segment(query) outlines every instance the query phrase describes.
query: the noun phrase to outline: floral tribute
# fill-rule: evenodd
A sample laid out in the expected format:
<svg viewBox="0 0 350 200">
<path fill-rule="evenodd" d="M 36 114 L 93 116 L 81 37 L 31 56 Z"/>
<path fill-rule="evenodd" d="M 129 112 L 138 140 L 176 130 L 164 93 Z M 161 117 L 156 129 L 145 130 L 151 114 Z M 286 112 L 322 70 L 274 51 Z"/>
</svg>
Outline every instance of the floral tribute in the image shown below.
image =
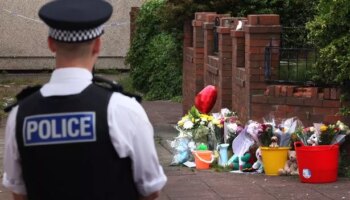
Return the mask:
<svg viewBox="0 0 350 200">
<path fill-rule="evenodd" d="M 227 167 L 239 173 L 246 172 L 263 173 L 265 165 L 268 170 L 268 164 L 264 163 L 262 152 L 266 149 L 270 150 L 293 149 L 294 147 L 293 143 L 299 141 L 306 145 L 310 146 L 336 144 L 340 144 L 345 141 L 345 136 L 350 134 L 350 128 L 339 120 L 336 124 L 329 124 L 315 123 L 310 127 L 304 127 L 301 121 L 296 117 L 280 120 L 278 125 L 273 117 L 270 119 L 263 119 L 262 123 L 251 120 L 244 124 L 240 122 L 237 113 L 225 108 L 221 109 L 219 113 L 209 113 L 215 104 L 217 92 L 214 86 L 207 86 L 196 96 L 195 103 L 185 116 L 180 119 L 175 126 L 179 133 L 177 137 L 173 140 L 168 142 L 173 151 L 173 159 L 171 164 L 177 165 L 193 160 L 192 152 L 204 150 L 213 150 L 219 166 Z M 295 162 L 295 157 L 291 160 L 294 152 L 291 150 L 289 160 Z M 232 150 L 233 155 L 229 158 L 227 150 Z M 290 166 L 281 169 L 289 172 Z M 269 148 L 259 148 L 261 147 L 271 147 Z M 286 148 L 277 148 L 279 147 L 288 147 Z"/>
<path fill-rule="evenodd" d="M 168 141 L 169 145 L 173 150 L 174 156 L 171 164 L 180 164 L 188 160 L 192 160 L 191 153 L 192 151 L 200 148 L 201 147 L 206 146 L 210 150 L 216 150 L 219 144 L 226 143 L 231 145 L 233 140 L 234 140 L 242 129 L 241 123 L 239 121 L 236 113 L 226 108 L 222 109 L 220 113 L 215 113 L 209 114 L 201 113 L 194 105 L 186 115 L 181 118 L 177 123 L 175 127 L 179 132 L 177 137 L 172 141 Z"/>
<path fill-rule="evenodd" d="M 218 128 L 222 128 L 223 126 L 221 122 L 218 118 L 214 118 L 212 115 L 204 114 L 200 113 L 197 108 L 193 106 L 188 113 L 184 116 L 182 118 L 177 124 L 176 129 L 180 132 L 179 136 L 182 137 L 188 137 L 192 139 L 197 145 L 201 143 L 209 144 L 210 143 L 214 143 L 214 141 L 210 141 L 210 140 L 214 140 L 216 137 L 215 133 Z"/>
<path fill-rule="evenodd" d="M 286 147 L 291 145 L 293 133 L 301 127 L 303 126 L 301 122 L 298 118 L 294 117 L 293 117 L 281 121 L 281 123 L 277 125 L 274 119 L 267 121 L 264 118 L 264 123 L 261 124 L 261 130 L 258 134 L 258 144 L 259 146 L 270 147 Z"/>
<path fill-rule="evenodd" d="M 296 137 L 297 135 L 297 140 L 301 141 L 304 145 L 312 146 L 321 145 L 328 145 L 341 143 L 345 140 L 345 136 L 349 134 L 350 134 L 350 132 L 349 127 L 342 122 L 338 120 L 336 124 L 328 124 L 328 125 L 320 123 L 314 123 L 314 125 L 310 127 L 303 128 L 299 128 L 295 133 Z"/>
<path fill-rule="evenodd" d="M 220 113 L 213 113 L 212 115 L 214 118 L 219 120 L 221 125 L 220 128 L 224 128 L 220 130 L 215 132 L 216 139 L 218 143 L 223 144 L 227 143 L 231 145 L 232 142 L 237 136 L 243 128 L 241 122 L 239 121 L 237 113 L 226 108 L 222 108 Z"/>
</svg>

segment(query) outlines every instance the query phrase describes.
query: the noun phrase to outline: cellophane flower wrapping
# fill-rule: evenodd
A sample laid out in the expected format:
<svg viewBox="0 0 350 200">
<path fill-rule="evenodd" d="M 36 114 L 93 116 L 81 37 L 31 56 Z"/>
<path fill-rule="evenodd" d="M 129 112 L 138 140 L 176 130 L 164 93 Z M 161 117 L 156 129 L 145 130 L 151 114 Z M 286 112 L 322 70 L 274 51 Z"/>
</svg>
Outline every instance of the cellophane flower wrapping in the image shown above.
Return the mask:
<svg viewBox="0 0 350 200">
<path fill-rule="evenodd" d="M 216 128 L 215 131 L 216 139 L 219 145 L 220 144 L 226 143 L 230 146 L 227 148 L 231 149 L 232 141 L 238 136 L 239 132 L 243 130 L 243 128 L 240 121 L 238 120 L 238 116 L 236 112 L 232 111 L 227 108 L 222 108 L 224 109 L 221 109 L 220 113 L 213 113 L 213 117 L 220 121 L 221 124 L 223 128 Z"/>
<path fill-rule="evenodd" d="M 178 136 L 172 141 L 167 141 L 172 150 L 174 155 L 172 163 L 174 165 L 183 163 L 189 160 L 193 160 L 192 157 L 191 151 L 195 150 L 198 145 L 204 144 L 211 150 L 215 149 L 218 142 L 217 138 L 218 132 L 223 127 L 219 120 L 215 118 L 211 115 L 201 113 L 193 106 L 186 115 L 181 118 L 175 127 L 178 131 Z"/>
<path fill-rule="evenodd" d="M 195 147 L 193 141 L 191 141 L 191 138 L 182 134 L 171 141 L 167 141 L 172 150 L 173 156 L 171 163 L 171 165 L 178 165 L 183 163 L 189 160 L 193 160 L 191 152 L 193 151 Z"/>
<path fill-rule="evenodd" d="M 272 143 L 271 138 L 276 135 L 278 141 L 277 142 L 280 147 L 289 147 L 292 141 L 292 137 L 293 133 L 301 127 L 303 126 L 301 121 L 296 117 L 288 118 L 289 119 L 284 119 L 278 124 L 277 124 L 275 119 L 271 116 L 268 118 L 263 119 L 262 130 L 262 131 L 259 135 L 259 139 L 261 147 L 262 146 L 268 146 Z"/>
<path fill-rule="evenodd" d="M 295 134 L 301 142 L 305 145 L 311 146 L 324 145 L 340 144 L 344 141 L 346 136 L 350 134 L 350 131 L 348 126 L 342 122 L 338 121 L 334 124 L 328 124 L 328 125 L 321 123 L 314 123 L 313 126 L 307 127 L 305 128 L 303 127 L 296 130 Z"/>
<path fill-rule="evenodd" d="M 242 156 L 248 151 L 251 146 L 259 142 L 258 140 L 258 136 L 261 131 L 261 124 L 255 121 L 250 120 L 245 126 L 244 128 L 232 142 L 232 149 L 234 154 L 238 156 Z"/>
<path fill-rule="evenodd" d="M 279 146 L 284 147 L 290 146 L 291 141 L 291 137 L 293 133 L 301 127 L 303 127 L 303 125 L 301 121 L 296 117 L 292 117 L 284 120 L 279 124 L 275 130 L 274 134 L 278 137 L 279 145 Z"/>
</svg>

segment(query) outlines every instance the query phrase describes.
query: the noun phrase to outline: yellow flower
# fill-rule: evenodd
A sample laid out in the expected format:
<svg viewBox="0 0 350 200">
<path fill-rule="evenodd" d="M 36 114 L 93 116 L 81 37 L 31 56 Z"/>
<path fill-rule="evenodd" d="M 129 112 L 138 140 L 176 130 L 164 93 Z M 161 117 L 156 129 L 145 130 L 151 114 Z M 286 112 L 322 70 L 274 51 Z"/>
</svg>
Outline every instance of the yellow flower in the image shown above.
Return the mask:
<svg viewBox="0 0 350 200">
<path fill-rule="evenodd" d="M 213 121 L 214 117 L 212 116 L 208 116 L 208 121 Z"/>
<path fill-rule="evenodd" d="M 202 114 L 201 115 L 200 117 L 202 121 L 208 121 L 208 117 L 210 116 Z"/>
<path fill-rule="evenodd" d="M 183 116 L 185 117 L 181 117 L 183 118 L 179 121 L 178 121 L 177 125 L 178 123 L 178 126 L 183 126 L 185 122 L 189 119 L 188 116 L 188 115 Z"/>
<path fill-rule="evenodd" d="M 179 125 L 177 126 L 183 126 L 185 121 L 186 120 L 181 120 L 180 121 L 179 120 L 177 124 Z"/>
<path fill-rule="evenodd" d="M 323 125 L 320 127 L 320 131 L 323 132 L 327 130 L 329 128 L 325 125 Z"/>
<path fill-rule="evenodd" d="M 188 115 L 185 115 L 184 118 L 183 116 L 181 120 L 185 121 L 185 120 L 189 119 Z"/>
<path fill-rule="evenodd" d="M 212 123 L 212 124 L 218 126 L 216 127 L 222 128 L 223 125 L 220 123 L 220 120 L 213 118 Z"/>
</svg>

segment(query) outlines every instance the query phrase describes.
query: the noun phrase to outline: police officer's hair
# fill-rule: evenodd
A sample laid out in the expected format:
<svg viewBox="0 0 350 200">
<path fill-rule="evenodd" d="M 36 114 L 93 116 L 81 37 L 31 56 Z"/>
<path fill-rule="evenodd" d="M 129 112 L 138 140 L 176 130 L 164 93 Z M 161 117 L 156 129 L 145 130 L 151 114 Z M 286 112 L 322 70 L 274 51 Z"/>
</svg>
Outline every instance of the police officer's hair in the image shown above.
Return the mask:
<svg viewBox="0 0 350 200">
<path fill-rule="evenodd" d="M 90 46 L 93 42 L 95 40 L 91 40 L 89 41 L 78 43 L 66 43 L 57 41 L 53 41 L 56 43 L 57 48 L 57 52 L 64 54 L 66 54 L 71 57 L 76 56 L 80 57 L 81 56 L 85 56 L 89 54 L 90 52 Z"/>
</svg>

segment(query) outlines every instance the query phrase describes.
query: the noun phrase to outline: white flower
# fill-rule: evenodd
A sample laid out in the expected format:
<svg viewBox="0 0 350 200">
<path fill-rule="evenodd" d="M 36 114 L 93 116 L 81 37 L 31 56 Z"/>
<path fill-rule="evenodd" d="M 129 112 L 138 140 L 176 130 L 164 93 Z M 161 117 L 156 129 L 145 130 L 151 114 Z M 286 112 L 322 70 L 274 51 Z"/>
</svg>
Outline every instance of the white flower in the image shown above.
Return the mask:
<svg viewBox="0 0 350 200">
<path fill-rule="evenodd" d="M 207 120 L 208 122 L 207 117 L 201 117 L 201 122 L 207 122 Z"/>
<path fill-rule="evenodd" d="M 185 130 L 186 129 L 192 129 L 194 124 L 190 121 L 186 121 L 183 126 Z"/>
<path fill-rule="evenodd" d="M 237 130 L 238 125 L 235 123 L 228 123 L 227 126 L 228 131 L 231 133 L 235 133 Z"/>
<path fill-rule="evenodd" d="M 222 116 L 226 116 L 225 117 L 229 115 L 231 112 L 228 108 L 224 108 L 220 110 L 222 111 L 221 112 Z"/>
<path fill-rule="evenodd" d="M 336 125 L 338 125 L 338 126 L 341 131 L 345 131 L 349 130 L 349 127 L 342 122 L 341 121 L 337 121 Z"/>
<path fill-rule="evenodd" d="M 208 123 L 208 128 L 213 130 L 214 129 L 214 125 L 212 123 Z"/>
<path fill-rule="evenodd" d="M 309 128 L 309 130 L 310 132 L 314 132 L 315 130 L 315 128 L 313 126 Z"/>
</svg>

